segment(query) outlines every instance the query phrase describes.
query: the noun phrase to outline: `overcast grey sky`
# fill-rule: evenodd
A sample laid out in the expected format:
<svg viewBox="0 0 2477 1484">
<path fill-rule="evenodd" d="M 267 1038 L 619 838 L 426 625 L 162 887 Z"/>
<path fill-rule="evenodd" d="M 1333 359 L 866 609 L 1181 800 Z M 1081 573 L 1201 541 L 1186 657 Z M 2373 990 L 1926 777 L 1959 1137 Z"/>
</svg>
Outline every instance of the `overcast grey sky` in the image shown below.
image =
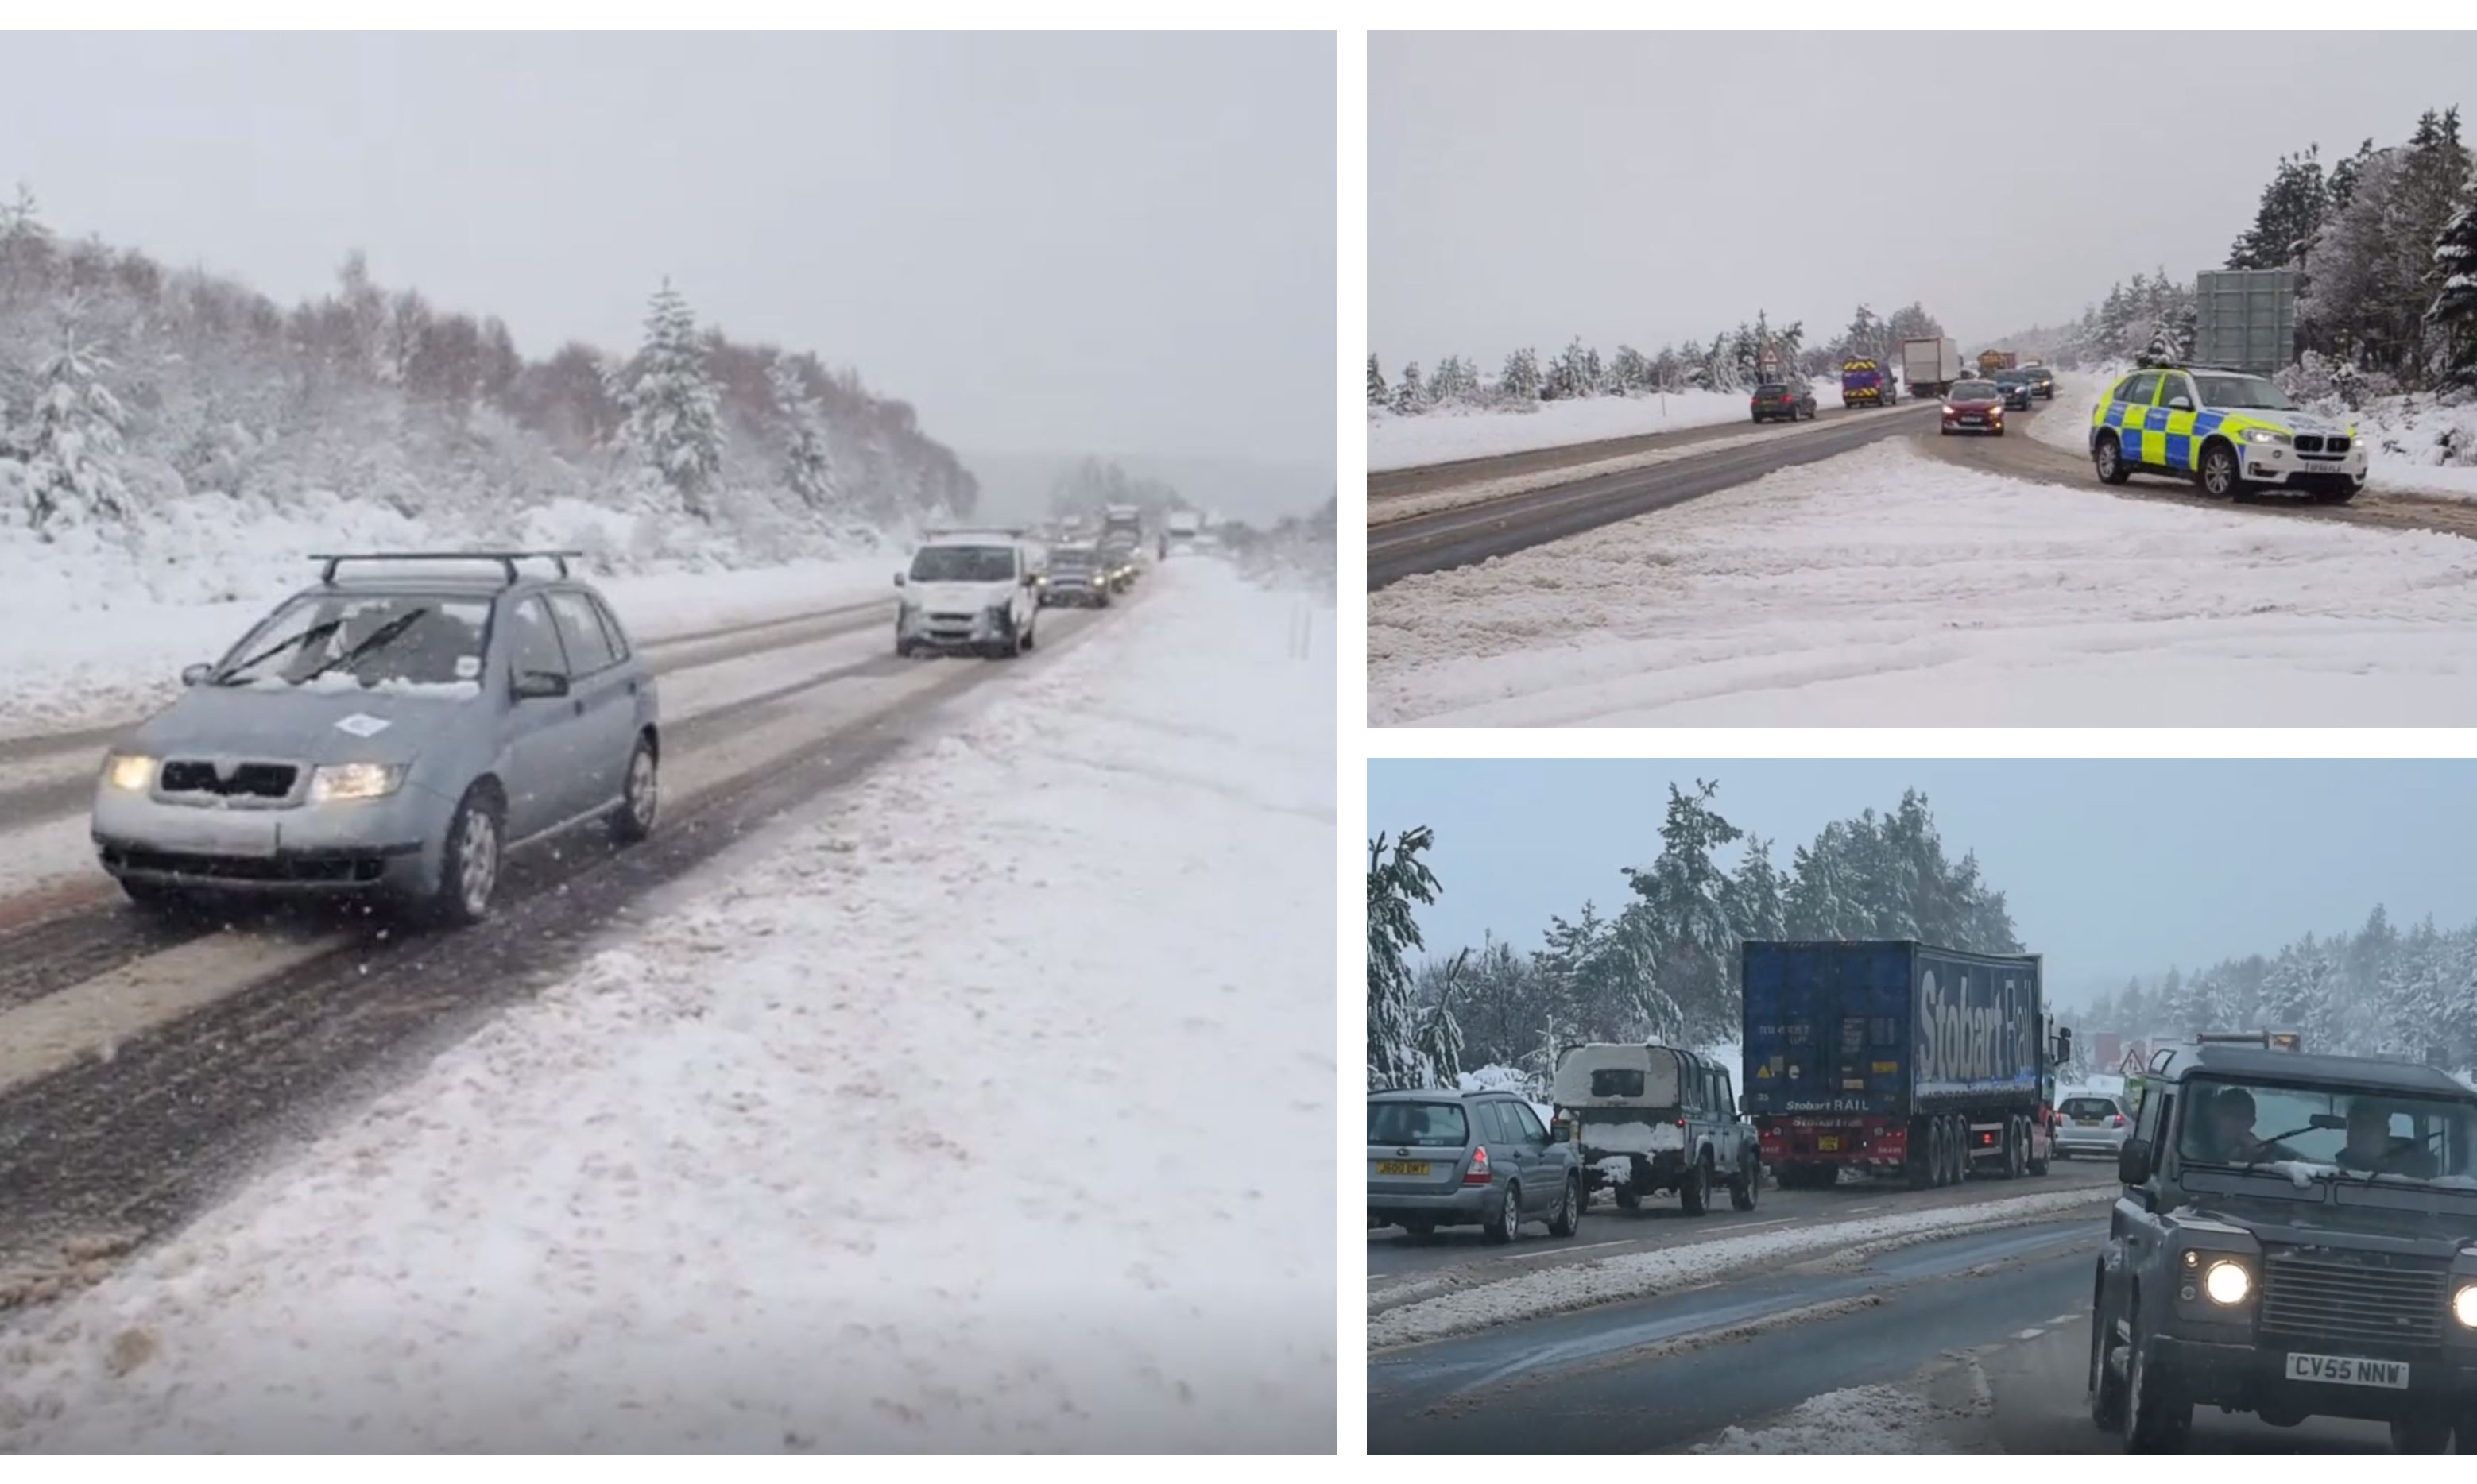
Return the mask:
<svg viewBox="0 0 2477 1484">
<path fill-rule="evenodd" d="M 2250 220 L 2280 156 L 2319 140 L 2326 163 L 2371 135 L 2378 145 L 2404 141 L 2421 110 L 2455 104 L 2477 126 L 2477 35 L 2233 32 L 2185 41 L 2167 34 L 1388 34 L 1369 37 L 1369 343 L 1389 369 L 1461 353 L 1493 374 L 1507 351 L 1529 344 L 1547 356 L 1577 334 L 1602 350 L 1704 338 L 1767 309 L 1775 325 L 1802 319 L 1812 338 L 1838 334 L 1862 300 L 1879 312 L 1920 301 L 1965 345 L 2073 315 L 2130 274 L 2216 267 Z"/>
<path fill-rule="evenodd" d="M 1336 273 L 1335 38 L 1321 34 L 1221 36 L 10 36 L 0 104 L 0 178 L 31 185 L 54 227 L 229 273 L 287 304 L 327 288 L 347 250 L 362 247 L 383 284 L 418 286 L 438 305 L 503 316 L 529 356 L 577 336 L 614 350 L 634 343 L 650 291 L 668 273 L 701 316 L 739 337 L 812 349 L 916 407 L 929 434 L 963 450 L 1257 457 L 1332 465 Z"/>
<path fill-rule="evenodd" d="M 1611 912 L 1628 898 L 1621 868 L 1654 860 L 1669 781 L 1718 780 L 1717 808 L 1732 822 L 1770 840 L 1779 866 L 1832 820 L 1893 807 L 1908 785 L 1927 795 L 1950 859 L 1975 849 L 1987 880 L 2005 892 L 2026 948 L 2046 955 L 2049 982 L 2067 1002 L 2126 978 L 2273 949 L 2306 932 L 2356 928 L 2378 902 L 2402 924 L 2433 913 L 2440 927 L 2477 922 L 2477 761 L 1464 761 L 1381 760 L 1369 765 L 1368 834 L 1429 824 L 1438 835 L 1429 858 L 1444 890 L 1417 918 L 1432 949 L 1447 952 L 1490 929 L 1528 951 L 1554 914 L 1570 917 L 1587 897 Z"/>
</svg>

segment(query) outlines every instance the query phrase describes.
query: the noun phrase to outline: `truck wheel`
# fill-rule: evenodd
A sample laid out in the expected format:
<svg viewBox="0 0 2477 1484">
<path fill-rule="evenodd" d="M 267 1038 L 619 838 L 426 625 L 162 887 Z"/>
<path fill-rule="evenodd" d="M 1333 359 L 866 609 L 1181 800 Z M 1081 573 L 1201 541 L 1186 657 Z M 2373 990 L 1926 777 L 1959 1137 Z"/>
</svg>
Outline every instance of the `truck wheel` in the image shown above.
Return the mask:
<svg viewBox="0 0 2477 1484">
<path fill-rule="evenodd" d="M 2048 1155 L 2042 1156 L 2036 1151 L 2035 1129 L 2025 1135 L 2030 1141 L 2025 1150 L 2027 1171 L 2033 1176 L 2043 1176 L 2049 1172 L 2051 1158 L 2057 1156 L 2052 1128 L 2048 1132 Z"/>
<path fill-rule="evenodd" d="M 2118 440 L 2113 433 L 2102 433 L 2091 451 L 2096 472 L 2102 482 L 2111 485 L 2121 485 L 2127 482 L 2132 471 L 2121 458 Z"/>
<path fill-rule="evenodd" d="M 1923 1190 L 1931 1187 L 1936 1167 L 1933 1152 L 1932 1122 L 1926 1121 L 1914 1121 L 1911 1127 L 1904 1163 L 1904 1172 L 1907 1187 L 1912 1190 Z"/>
<path fill-rule="evenodd" d="M 1564 1182 L 1560 1204 L 1548 1224 L 1552 1235 L 1561 1238 L 1569 1238 L 1577 1232 L 1582 1212 L 1579 1175 L 1572 1175 Z"/>
<path fill-rule="evenodd" d="M 1739 1212 L 1752 1212 L 1757 1208 L 1762 1177 L 1761 1166 L 1759 1162 L 1746 1165 L 1739 1177 L 1731 1182 L 1730 1192 L 1732 1207 Z"/>
<path fill-rule="evenodd" d="M 1518 1185 L 1509 1180 L 1503 1188 L 1502 1196 L 1483 1221 L 1484 1235 L 1489 1243 L 1503 1245 L 1518 1241 L 1521 1219 Z"/>
<path fill-rule="evenodd" d="M 2138 1326 L 2132 1344 L 2126 1390 L 2122 1434 L 2125 1451 L 2136 1454 L 2183 1452 L 2189 1437 L 2192 1414 L 2192 1402 L 2178 1394 L 2174 1378 L 2150 1362 Z"/>
<path fill-rule="evenodd" d="M 1682 1208 L 1687 1215 L 1698 1217 L 1707 1213 L 1710 1203 L 1711 1169 L 1702 1159 L 1698 1158 L 1689 1163 L 1681 1178 L 1679 1189 Z"/>
<path fill-rule="evenodd" d="M 1950 1118 L 1939 1118 L 1935 1122 L 1932 1139 L 1934 1153 L 1934 1185 L 1938 1188 L 1947 1188 L 1955 1182 L 1955 1151 Z"/>
</svg>

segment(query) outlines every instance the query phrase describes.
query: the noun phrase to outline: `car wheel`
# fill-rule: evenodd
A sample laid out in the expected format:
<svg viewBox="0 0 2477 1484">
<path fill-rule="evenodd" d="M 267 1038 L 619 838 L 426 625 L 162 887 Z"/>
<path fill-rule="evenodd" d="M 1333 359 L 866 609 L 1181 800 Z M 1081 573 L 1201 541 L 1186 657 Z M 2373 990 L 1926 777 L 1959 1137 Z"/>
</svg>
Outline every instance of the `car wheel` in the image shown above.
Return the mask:
<svg viewBox="0 0 2477 1484">
<path fill-rule="evenodd" d="M 2102 482 L 2111 485 L 2122 485 L 2129 480 L 2131 471 L 2121 458 L 2119 443 L 2113 433 L 2102 435 L 2093 449 L 2092 458 L 2096 472 Z"/>
<path fill-rule="evenodd" d="M 909 658 L 913 653 L 913 646 L 905 639 L 898 635 L 894 644 L 894 655 L 899 658 Z"/>
<path fill-rule="evenodd" d="M 2122 1432 L 2125 1451 L 2137 1454 L 2182 1452 L 2189 1435 L 2192 1402 L 2177 1394 L 2174 1378 L 2149 1361 L 2138 1328 L 2130 1347 Z"/>
<path fill-rule="evenodd" d="M 2090 1414 L 2094 1426 L 2104 1432 L 2118 1432 L 2123 1426 L 2125 1393 L 2124 1382 L 2115 1363 L 2122 1347 L 2114 1342 L 2114 1323 L 2101 1298 L 2103 1288 L 2094 1291 L 2091 1317 L 2092 1327 L 2088 1387 Z"/>
<path fill-rule="evenodd" d="M 449 825 L 438 888 L 431 901 L 432 915 L 444 923 L 461 927 L 478 923 L 488 917 L 498 880 L 501 862 L 502 809 L 488 786 L 478 782 L 466 790 Z"/>
<path fill-rule="evenodd" d="M 640 732 L 631 752 L 620 804 L 608 818 L 612 838 L 624 845 L 642 841 L 652 833 L 659 810 L 660 795 L 658 756 L 652 738 Z"/>
<path fill-rule="evenodd" d="M 1740 1212 L 1751 1212 L 1757 1208 L 1762 1179 L 1760 1162 L 1746 1165 L 1740 1175 L 1731 1183 L 1730 1194 L 1733 1208 Z"/>
<path fill-rule="evenodd" d="M 1564 1182 L 1559 1207 L 1549 1222 L 1549 1229 L 1552 1235 L 1561 1238 L 1569 1238 L 1577 1232 L 1582 1213 L 1582 1203 L 1579 1175 L 1571 1175 Z"/>
<path fill-rule="evenodd" d="M 1483 1222 L 1483 1231 L 1488 1241 L 1496 1244 L 1509 1244 L 1518 1240 L 1521 1222 L 1518 1185 L 1509 1180 L 1503 1187 L 1501 1198 Z"/>
<path fill-rule="evenodd" d="M 2441 1454 L 2449 1447 L 2454 1428 L 2449 1418 L 2420 1415 L 2413 1418 L 2393 1420 L 2389 1424 L 2391 1443 L 2394 1452 L 2407 1455 Z"/>
<path fill-rule="evenodd" d="M 1702 1159 L 1698 1158 L 1689 1163 L 1680 1184 L 1681 1207 L 1689 1216 L 1702 1216 L 1710 1209 L 1711 1169 Z"/>
<path fill-rule="evenodd" d="M 2248 491 L 2244 482 L 2239 477 L 2235 452 L 2228 444 L 2214 442 L 2205 449 L 2195 476 L 2196 482 L 2202 492 L 2214 498 L 2242 499 Z"/>
</svg>

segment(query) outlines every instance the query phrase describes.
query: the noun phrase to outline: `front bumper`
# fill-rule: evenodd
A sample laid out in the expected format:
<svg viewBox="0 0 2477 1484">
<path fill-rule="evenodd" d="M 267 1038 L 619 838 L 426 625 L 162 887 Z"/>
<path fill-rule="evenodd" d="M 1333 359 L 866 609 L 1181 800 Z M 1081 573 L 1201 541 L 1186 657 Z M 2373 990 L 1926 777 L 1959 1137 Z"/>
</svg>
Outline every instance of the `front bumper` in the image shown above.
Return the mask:
<svg viewBox="0 0 2477 1484">
<path fill-rule="evenodd" d="M 972 651 L 1004 644 L 1016 630 L 1011 610 L 1002 610 L 972 613 L 934 612 L 905 607 L 898 615 L 898 635 L 905 643 L 917 648 L 936 651 Z"/>
<path fill-rule="evenodd" d="M 1941 427 L 1944 432 L 1966 433 L 1996 433 L 2003 429 L 2004 423 L 2000 414 L 1991 414 L 1977 422 L 1969 422 L 1958 417 L 1946 417 L 1941 419 Z"/>
<path fill-rule="evenodd" d="M 2344 489 L 2363 490 L 2368 476 L 2367 456 L 2361 440 L 2351 439 L 2349 451 L 2339 456 L 2300 453 L 2289 445 L 2239 443 L 2243 479 L 2254 484 L 2319 491 Z"/>
<path fill-rule="evenodd" d="M 2189 1339 L 2162 1334 L 2148 1341 L 2151 1371 L 2197 1404 L 2250 1411 L 2385 1421 L 2405 1417 L 2459 1416 L 2477 1403 L 2477 1356 L 2420 1350 L 2266 1338 L 2253 1344 Z M 2287 1378 L 2287 1357 L 2291 1352 L 2399 1361 L 2409 1366 L 2409 1387 L 2398 1389 Z"/>
<path fill-rule="evenodd" d="M 154 796 L 100 787 L 95 800 L 90 829 L 103 870 L 117 878 L 252 892 L 361 891 L 383 888 L 426 892 L 435 882 L 452 803 L 410 784 L 380 800 L 265 808 L 203 806 L 164 803 Z"/>
</svg>

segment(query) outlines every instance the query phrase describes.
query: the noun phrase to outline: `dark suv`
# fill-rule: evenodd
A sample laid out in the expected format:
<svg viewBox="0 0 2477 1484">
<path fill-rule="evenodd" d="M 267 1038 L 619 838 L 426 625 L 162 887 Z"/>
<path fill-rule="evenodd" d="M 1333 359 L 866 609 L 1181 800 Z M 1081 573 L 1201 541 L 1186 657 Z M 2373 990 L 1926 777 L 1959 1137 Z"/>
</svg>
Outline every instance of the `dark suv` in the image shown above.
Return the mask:
<svg viewBox="0 0 2477 1484">
<path fill-rule="evenodd" d="M 1585 1200 L 1578 1154 L 1572 1144 L 1556 1141 L 1529 1102 L 1510 1091 L 1464 1093 L 1429 1089 L 1372 1092 L 1367 1099 L 1367 1206 L 1370 1228 L 1396 1224 L 1415 1237 L 1430 1235 L 1438 1226 L 1480 1224 L 1489 1242 L 1513 1243 L 1526 1220 L 1545 1220 L 1553 1236 L 1571 1237 L 1578 1227 Z"/>
<path fill-rule="evenodd" d="M 2387 1422 L 2400 1452 L 2443 1452 L 2456 1430 L 2462 1454 L 2477 1452 L 2477 1092 L 2426 1066 L 2384 1060 L 2207 1045 L 2179 1050 L 2148 1077 L 2137 1123 L 2118 1158 L 2123 1189 L 2095 1273 L 2089 1384 L 2093 1419 L 2136 1451 L 2172 1451 L 2184 1446 L 2197 1405 L 2251 1412 L 2272 1426 L 2291 1426 L 2314 1415 Z"/>
<path fill-rule="evenodd" d="M 2034 383 L 2028 372 L 2009 369 L 1995 373 L 1993 379 L 2007 409 L 2031 410 L 2034 390 Z"/>
<path fill-rule="evenodd" d="M 1757 425 L 1775 418 L 1795 422 L 1801 418 L 1812 420 L 1816 416 L 1816 400 L 1810 385 L 1793 386 L 1784 382 L 1766 381 L 1757 386 L 1750 399 L 1751 418 Z"/>
<path fill-rule="evenodd" d="M 2055 394 L 2055 383 L 2052 369 L 2043 365 L 2035 365 L 2020 368 L 2020 374 L 2028 380 L 2035 395 L 2043 399 L 2052 400 Z"/>
</svg>

